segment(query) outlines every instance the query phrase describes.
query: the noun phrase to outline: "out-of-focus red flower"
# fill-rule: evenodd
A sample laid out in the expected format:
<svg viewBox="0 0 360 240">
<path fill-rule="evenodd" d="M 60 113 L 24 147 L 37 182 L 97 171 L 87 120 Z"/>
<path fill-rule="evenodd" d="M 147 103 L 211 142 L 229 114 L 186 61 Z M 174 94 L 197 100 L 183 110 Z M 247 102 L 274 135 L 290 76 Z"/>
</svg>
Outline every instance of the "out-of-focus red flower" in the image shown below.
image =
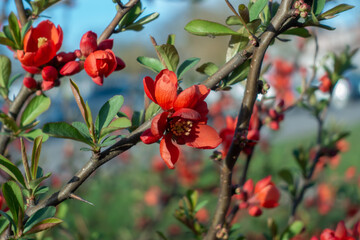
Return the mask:
<svg viewBox="0 0 360 240">
<path fill-rule="evenodd" d="M 151 167 L 152 165 L 152 170 L 156 172 L 162 172 L 166 169 L 166 165 L 165 165 L 163 160 L 157 155 L 158 156 L 154 156 L 152 160 Z"/>
<path fill-rule="evenodd" d="M 290 63 L 282 59 L 275 59 L 274 62 L 273 66 L 274 66 L 273 70 L 268 77 L 270 85 L 275 89 L 276 93 L 276 97 L 277 99 L 281 99 L 285 101 L 285 106 L 287 107 L 293 104 L 294 100 L 295 100 L 294 93 L 292 87 L 291 77 L 294 70 L 294 66 Z"/>
<path fill-rule="evenodd" d="M 208 209 L 202 208 L 196 212 L 195 216 L 200 223 L 206 223 L 209 219 L 209 212 L 206 210 Z"/>
<path fill-rule="evenodd" d="M 355 176 L 356 174 L 356 168 L 355 166 L 351 166 L 346 170 L 345 175 L 345 179 L 348 181 L 352 180 Z"/>
<path fill-rule="evenodd" d="M 74 75 L 75 74 L 81 71 L 84 67 L 84 62 L 82 61 L 69 61 L 71 62 L 67 62 L 60 70 L 60 74 L 64 76 Z"/>
<path fill-rule="evenodd" d="M 87 31 L 82 37 L 80 41 L 80 50 L 83 56 L 87 57 L 88 56 L 92 53 L 97 50 L 98 46 L 97 45 L 97 34 L 91 31 Z"/>
<path fill-rule="evenodd" d="M 84 65 L 85 70 L 95 83 L 99 85 L 103 85 L 103 78 L 108 76 L 116 69 L 117 65 L 116 57 L 114 53 L 110 50 L 106 49 L 108 50 L 99 50 L 92 53 L 86 58 Z"/>
<path fill-rule="evenodd" d="M 340 221 L 337 226 L 335 231 L 330 229 L 326 229 L 322 232 L 320 236 L 320 240 L 356 240 L 349 232 L 346 228 L 346 227 L 343 221 Z"/>
<path fill-rule="evenodd" d="M 271 180 L 271 176 L 269 176 L 259 181 L 258 181 L 254 189 L 254 185 L 252 179 L 247 180 L 242 189 L 240 193 L 235 197 L 241 201 L 239 207 L 242 208 L 247 208 L 250 215 L 253 216 L 261 216 L 262 212 L 261 208 L 274 208 L 279 205 L 280 193 L 276 186 Z"/>
<path fill-rule="evenodd" d="M 151 127 L 142 134 L 141 139 L 144 143 L 149 144 L 157 142 L 161 139 L 160 146 L 160 153 L 162 158 L 169 168 L 173 169 L 179 157 L 179 147 L 175 144 L 185 144 L 191 147 L 203 149 L 212 149 L 217 147 L 222 141 L 215 129 L 207 125 L 206 126 L 208 109 L 204 100 L 210 91 L 205 85 L 195 85 L 185 90 L 177 95 L 178 81 L 175 73 L 164 68 L 156 77 L 155 82 L 149 77 L 143 78 L 145 92 L 148 97 L 165 111 L 155 116 L 152 122 Z"/>
<path fill-rule="evenodd" d="M 150 206 L 154 206 L 158 204 L 160 199 L 161 193 L 161 189 L 159 187 L 155 186 L 149 188 L 146 192 L 144 196 L 144 200 L 147 205 Z"/>
<path fill-rule="evenodd" d="M 37 83 L 35 79 L 31 77 L 24 77 L 23 82 L 24 86 L 30 89 L 33 89 L 37 88 Z"/>
<path fill-rule="evenodd" d="M 41 73 L 42 75 L 43 80 L 45 81 L 49 81 L 54 82 L 58 79 L 58 73 L 56 68 L 52 66 L 47 66 L 43 68 Z"/>
<path fill-rule="evenodd" d="M 317 202 L 318 210 L 321 215 L 326 215 L 332 208 L 334 203 L 335 197 L 335 192 L 333 188 L 329 185 L 324 183 L 320 184 L 319 183 L 317 190 L 318 197 L 317 198 Z"/>
<path fill-rule="evenodd" d="M 185 157 L 185 156 L 181 151 L 180 153 L 179 160 L 180 160 L 177 165 L 176 172 L 177 170 L 177 179 L 180 184 L 186 187 L 192 186 L 197 180 L 200 174 L 202 168 L 201 167 L 201 162 L 196 160 L 195 161 L 191 161 Z"/>
<path fill-rule="evenodd" d="M 25 34 L 24 39 L 24 50 L 17 50 L 17 56 L 19 60 L 23 65 L 28 66 L 40 66 L 48 62 L 55 56 L 57 51 L 60 49 L 63 39 L 63 34 L 62 30 L 60 26 L 56 27 L 51 21 L 46 20 L 39 23 L 37 27 L 31 29 Z"/>
<path fill-rule="evenodd" d="M 320 83 L 319 89 L 323 92 L 325 93 L 330 91 L 332 87 L 332 83 L 330 78 L 329 78 L 327 74 L 324 75 L 319 79 Z"/>
</svg>

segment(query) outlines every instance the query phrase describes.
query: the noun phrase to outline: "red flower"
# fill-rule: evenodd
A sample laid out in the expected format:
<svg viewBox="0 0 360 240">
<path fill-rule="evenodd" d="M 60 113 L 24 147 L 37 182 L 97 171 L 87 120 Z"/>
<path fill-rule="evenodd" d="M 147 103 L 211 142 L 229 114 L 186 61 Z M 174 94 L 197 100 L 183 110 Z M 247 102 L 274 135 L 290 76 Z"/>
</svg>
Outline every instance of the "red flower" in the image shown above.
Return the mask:
<svg viewBox="0 0 360 240">
<path fill-rule="evenodd" d="M 51 66 L 47 66 L 43 68 L 41 73 L 42 75 L 42 77 L 44 81 L 48 81 L 55 82 L 58 78 L 58 73 L 55 67 Z"/>
<path fill-rule="evenodd" d="M 164 69 L 156 77 L 155 82 L 149 77 L 145 77 L 143 80 L 145 92 L 150 99 L 162 108 L 164 112 L 157 115 L 152 121 L 151 128 L 147 130 L 142 134 L 141 139 L 144 143 L 149 144 L 156 142 L 161 139 L 160 146 L 160 153 L 162 158 L 169 168 L 173 169 L 179 157 L 179 149 L 176 143 L 181 145 L 185 144 L 194 148 L 207 149 L 212 149 L 217 147 L 222 141 L 217 132 L 210 126 L 206 125 L 208 109 L 204 100 L 210 91 L 205 85 L 195 85 L 185 90 L 177 95 L 178 81 L 174 72 Z"/>
<path fill-rule="evenodd" d="M 332 86 L 332 83 L 330 79 L 326 73 L 324 76 L 323 76 L 319 79 L 320 83 L 319 89 L 323 92 L 325 93 L 330 91 Z"/>
<path fill-rule="evenodd" d="M 17 50 L 17 56 L 19 60 L 23 65 L 28 66 L 39 66 L 45 64 L 51 60 L 56 54 L 56 53 L 60 48 L 62 43 L 63 37 L 63 33 L 61 27 L 59 26 L 56 28 L 54 24 L 48 20 L 46 20 L 39 23 L 37 27 L 30 29 L 26 34 L 24 38 L 24 50 Z"/>
<path fill-rule="evenodd" d="M 92 53 L 93 52 L 97 50 L 97 34 L 91 31 L 87 31 L 82 37 L 80 41 L 80 50 L 83 56 L 84 55 L 86 57 Z"/>
<path fill-rule="evenodd" d="M 337 226 L 335 231 L 334 231 L 330 229 L 326 229 L 322 232 L 320 236 L 320 240 L 355 240 L 355 238 L 349 235 L 348 230 L 347 230 L 345 225 L 343 221 L 340 221 Z"/>
<path fill-rule="evenodd" d="M 85 70 L 95 83 L 99 85 L 103 85 L 103 78 L 108 76 L 116 69 L 117 65 L 116 56 L 111 50 L 107 49 L 105 50 L 99 50 L 92 53 L 86 58 L 84 65 Z"/>
<path fill-rule="evenodd" d="M 242 208 L 248 208 L 248 211 L 251 216 L 260 216 L 262 213 L 261 207 L 266 208 L 274 208 L 278 206 L 278 202 L 280 198 L 280 192 L 271 180 L 271 176 L 269 176 L 259 181 L 258 181 L 254 188 L 253 180 L 251 179 L 247 180 L 242 189 L 240 194 L 236 195 L 237 198 L 242 201 L 239 206 Z"/>
</svg>

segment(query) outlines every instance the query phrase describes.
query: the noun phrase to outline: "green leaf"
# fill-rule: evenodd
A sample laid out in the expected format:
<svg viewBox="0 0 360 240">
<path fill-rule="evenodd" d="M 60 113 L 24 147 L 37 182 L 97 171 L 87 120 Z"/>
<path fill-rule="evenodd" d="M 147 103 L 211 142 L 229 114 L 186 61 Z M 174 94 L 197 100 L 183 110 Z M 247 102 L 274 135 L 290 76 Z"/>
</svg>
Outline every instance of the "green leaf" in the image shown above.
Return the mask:
<svg viewBox="0 0 360 240">
<path fill-rule="evenodd" d="M 20 136 L 24 137 L 30 141 L 33 141 L 38 137 L 42 135 L 43 137 L 42 141 L 44 142 L 48 140 L 49 136 L 47 134 L 43 133 L 41 129 L 33 129 L 35 130 L 31 130 L 31 131 L 19 134 L 19 136 Z"/>
<path fill-rule="evenodd" d="M 324 7 L 326 2 L 326 0 L 315 0 L 314 2 L 313 0 L 312 11 L 315 15 L 316 16 L 320 14 Z"/>
<path fill-rule="evenodd" d="M 4 34 L 7 38 L 13 42 L 16 47 L 16 45 L 15 40 L 14 40 L 9 26 L 4 26 L 3 29 Z"/>
<path fill-rule="evenodd" d="M 134 7 L 129 10 L 119 22 L 118 27 L 119 25 L 120 29 L 125 28 L 133 23 L 139 16 L 143 11 L 142 12 L 142 8 L 141 1 L 139 1 Z"/>
<path fill-rule="evenodd" d="M 143 29 L 143 25 L 144 25 L 158 18 L 159 15 L 160 14 L 155 12 L 155 13 L 150 14 L 145 16 L 134 23 L 126 27 L 126 30 L 130 30 L 139 31 Z"/>
<path fill-rule="evenodd" d="M 303 28 L 292 28 L 280 34 L 291 35 L 293 35 L 305 38 L 311 37 L 311 35 L 307 29 Z"/>
<path fill-rule="evenodd" d="M 301 221 L 297 220 L 298 221 L 294 221 L 288 228 L 287 227 L 281 236 L 280 240 L 289 240 L 296 236 L 296 235 L 300 234 L 303 228 L 304 228 L 304 224 Z"/>
<path fill-rule="evenodd" d="M 33 11 L 33 14 L 37 16 L 38 15 L 43 11 L 52 5 L 60 1 L 61 0 L 33 0 L 35 1 L 30 1 L 31 6 Z"/>
<path fill-rule="evenodd" d="M 17 133 L 19 131 L 19 127 L 18 127 L 16 122 L 15 120 L 4 113 L 0 113 L 0 121 L 9 129 L 14 133 Z"/>
<path fill-rule="evenodd" d="M 168 239 L 162 232 L 158 231 L 156 231 L 157 234 L 161 240 L 168 240 Z"/>
<path fill-rule="evenodd" d="M 49 173 L 44 176 L 30 181 L 29 183 L 30 187 L 32 190 L 36 190 L 41 183 L 45 180 L 51 176 L 51 173 Z"/>
<path fill-rule="evenodd" d="M 51 218 L 55 215 L 56 209 L 55 207 L 51 206 L 40 209 L 36 212 L 26 221 L 23 232 L 26 233 L 36 225 L 42 221 L 46 219 Z"/>
<path fill-rule="evenodd" d="M 0 210 L 0 215 L 4 216 L 7 221 L 13 226 L 15 231 L 16 231 L 17 227 L 14 221 L 11 216 L 7 213 Z M 4 225 L 1 226 L 2 231 L 0 232 L 3 232 Z M 5 224 L 6 226 L 8 225 L 6 224 Z"/>
<path fill-rule="evenodd" d="M 188 190 L 186 195 L 188 199 L 189 200 L 191 205 L 190 206 L 191 209 L 189 210 L 193 211 L 196 207 L 198 200 L 198 192 L 195 190 Z"/>
<path fill-rule="evenodd" d="M 26 107 L 21 117 L 21 125 L 24 126 L 28 125 L 49 108 L 51 104 L 51 99 L 44 95 L 39 95 L 41 96 L 35 96 L 29 103 Z"/>
<path fill-rule="evenodd" d="M 175 45 L 175 36 L 177 35 L 173 34 L 169 34 L 167 39 L 167 43 L 165 44 Z"/>
<path fill-rule="evenodd" d="M 88 128 L 90 128 L 90 124 L 88 120 L 88 115 L 89 113 L 87 112 L 85 103 L 81 95 L 78 87 L 75 82 L 70 79 L 70 85 L 74 96 L 77 104 L 79 108 L 85 122 Z"/>
<path fill-rule="evenodd" d="M 137 129 L 136 128 L 143 122 L 144 116 L 144 111 L 135 111 L 132 116 L 131 123 L 131 127 L 132 125 L 131 130 Z"/>
<path fill-rule="evenodd" d="M 16 16 L 13 12 L 11 12 L 8 18 L 9 25 L 10 31 L 16 45 L 17 50 L 22 48 L 22 44 L 21 37 L 20 29 L 17 17 Z"/>
<path fill-rule="evenodd" d="M 354 6 L 345 4 L 341 4 L 325 12 L 318 16 L 318 20 L 329 19 L 335 17 L 336 14 L 346 11 L 350 9 L 354 8 Z"/>
<path fill-rule="evenodd" d="M 246 61 L 238 67 L 230 74 L 229 78 L 226 82 L 226 86 L 235 84 L 246 79 L 247 78 L 250 67 L 250 60 L 248 60 Z"/>
<path fill-rule="evenodd" d="M 283 169 L 279 171 L 278 174 L 288 185 L 293 185 L 294 181 L 291 171 L 287 169 Z"/>
<path fill-rule="evenodd" d="M 139 56 L 137 59 L 137 61 L 145 67 L 155 72 L 155 73 L 159 73 L 161 70 L 165 68 L 159 60 L 154 58 L 142 56 Z"/>
<path fill-rule="evenodd" d="M 71 125 L 77 129 L 84 137 L 90 141 L 91 141 L 91 137 L 89 131 L 89 130 L 86 125 L 82 122 L 73 122 Z"/>
<path fill-rule="evenodd" d="M 242 49 L 247 45 L 249 41 L 248 34 L 246 33 L 246 29 L 243 27 L 242 26 L 239 30 L 240 34 L 241 33 L 243 34 L 240 36 L 231 36 L 228 46 L 226 54 L 226 61 L 228 61 L 233 57 Z"/>
<path fill-rule="evenodd" d="M 238 16 L 229 16 L 226 20 L 226 24 L 229 25 L 243 25 L 242 21 L 240 20 Z"/>
<path fill-rule="evenodd" d="M 39 187 L 35 190 L 35 191 L 34 195 L 36 196 L 47 193 L 49 191 L 49 187 L 45 186 L 41 186 Z"/>
<path fill-rule="evenodd" d="M 178 80 L 179 79 L 185 74 L 185 73 L 196 65 L 200 60 L 200 58 L 196 58 L 194 57 L 186 60 L 180 65 L 177 71 Z"/>
<path fill-rule="evenodd" d="M 102 128 L 107 127 L 114 118 L 119 111 L 124 101 L 124 100 L 123 96 L 119 95 L 115 95 L 104 104 L 101 108 L 96 119 L 95 124 L 95 129 L 98 135 L 98 137 L 100 136 L 100 132 Z"/>
<path fill-rule="evenodd" d="M 14 81 L 18 79 L 18 78 L 22 76 L 22 73 L 19 73 L 11 77 L 9 81 L 8 82 L 7 88 L 10 88 Z"/>
<path fill-rule="evenodd" d="M 2 192 L 4 196 L 6 202 L 13 217 L 14 222 L 18 224 L 18 216 L 23 214 L 24 210 L 24 202 L 21 190 L 19 186 L 14 182 L 12 181 L 7 181 L 9 182 L 5 182 L 2 186 Z"/>
<path fill-rule="evenodd" d="M 214 63 L 210 62 L 208 62 L 201 65 L 201 66 L 196 69 L 196 71 L 200 72 L 201 73 L 208 75 L 206 76 L 210 76 L 213 75 L 217 70 L 218 72 L 218 65 L 217 67 Z"/>
<path fill-rule="evenodd" d="M 146 121 L 156 114 L 161 108 L 159 105 L 153 102 L 151 102 L 146 110 L 145 115 L 145 121 Z"/>
<path fill-rule="evenodd" d="M 241 24 L 246 24 L 250 21 L 249 16 L 249 10 L 244 4 L 240 4 L 238 7 L 238 11 L 241 19 L 238 19 L 243 23 Z"/>
<path fill-rule="evenodd" d="M 161 56 L 165 63 L 167 68 L 171 71 L 175 72 L 177 68 L 179 61 L 179 56 L 177 51 L 174 45 L 166 44 L 162 44 L 164 45 L 156 46 L 156 48 L 158 52 Z"/>
<path fill-rule="evenodd" d="M 48 218 L 39 222 L 35 225 L 29 230 L 25 233 L 30 234 L 31 234 L 35 233 L 40 232 L 53 227 L 63 222 L 61 219 L 55 218 Z"/>
<path fill-rule="evenodd" d="M 223 25 L 218 23 L 205 20 L 203 20 L 198 19 L 190 22 L 185 26 L 185 30 L 192 34 L 200 36 L 214 36 L 233 35 L 240 35 L 240 34 L 227 27 Z"/>
<path fill-rule="evenodd" d="M 195 212 L 199 211 L 200 209 L 207 205 L 208 201 L 209 200 L 205 200 L 201 202 L 196 205 Z"/>
<path fill-rule="evenodd" d="M 55 137 L 62 138 L 71 139 L 85 143 L 91 146 L 92 146 L 92 142 L 87 139 L 80 133 L 78 129 L 77 129 L 71 125 L 65 122 L 56 122 L 54 123 L 48 123 L 43 126 L 43 132 Z"/>
<path fill-rule="evenodd" d="M 25 183 L 24 178 L 21 172 L 16 165 L 14 165 L 11 161 L 4 157 L 5 156 L 0 155 L 0 168 L 8 174 L 10 175 L 10 177 L 18 182 L 23 186 L 25 187 L 26 186 Z"/>
<path fill-rule="evenodd" d="M 33 21 L 31 20 L 29 20 L 21 29 L 21 39 L 23 39 L 25 35 L 28 31 L 32 25 Z"/>
<path fill-rule="evenodd" d="M 100 136 L 100 140 L 107 135 L 115 131 L 122 129 L 127 128 L 131 126 L 131 122 L 128 118 L 122 117 L 120 117 L 111 122 L 108 127 L 102 129 L 101 132 Z"/>
<path fill-rule="evenodd" d="M 42 144 L 42 135 L 39 135 L 34 141 L 32 152 L 31 161 L 31 169 L 32 179 L 36 179 L 37 178 L 38 166 L 39 161 L 40 157 L 41 150 Z"/>
<path fill-rule="evenodd" d="M 249 13 L 250 17 L 250 21 L 254 21 L 253 20 L 258 18 L 260 13 L 261 13 L 267 4 L 268 2 L 268 0 L 257 0 L 250 8 Z"/>
<path fill-rule="evenodd" d="M 1 37 L 0 35 L 0 44 L 8 46 L 12 48 L 12 49 L 16 49 L 16 46 L 14 42 L 10 39 L 6 37 Z"/>
<path fill-rule="evenodd" d="M 5 88 L 7 89 L 10 76 L 11 72 L 11 63 L 10 59 L 6 56 L 4 55 L 0 55 L 0 87 Z"/>
</svg>

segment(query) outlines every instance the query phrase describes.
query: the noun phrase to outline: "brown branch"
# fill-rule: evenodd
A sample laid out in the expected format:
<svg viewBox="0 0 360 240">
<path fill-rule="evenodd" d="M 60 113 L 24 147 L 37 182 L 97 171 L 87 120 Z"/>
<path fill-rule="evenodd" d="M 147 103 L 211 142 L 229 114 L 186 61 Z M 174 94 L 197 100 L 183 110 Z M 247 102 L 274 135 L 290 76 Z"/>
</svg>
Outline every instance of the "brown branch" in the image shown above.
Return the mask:
<svg viewBox="0 0 360 240">
<path fill-rule="evenodd" d="M 257 80 L 258 82 L 262 61 L 265 53 L 272 40 L 276 37 L 284 23 L 289 17 L 289 11 L 293 0 L 283 0 L 276 14 L 267 29 L 262 35 L 258 47 L 255 48 L 251 63 L 246 85 L 245 93 L 240 110 L 236 129 L 233 140 L 225 160 L 221 168 L 220 179 L 220 189 L 217 206 L 215 212 L 212 223 L 206 236 L 204 239 L 209 240 L 216 239 L 216 230 L 218 226 L 222 226 L 224 223 L 226 214 L 230 205 L 231 197 L 231 184 L 232 170 L 244 145 L 242 137 L 246 135 L 257 94 Z"/>
<path fill-rule="evenodd" d="M 15 2 L 17 10 L 19 17 L 20 22 L 23 27 L 27 22 L 27 19 L 24 7 L 23 2 L 22 0 L 15 0 Z"/>
<path fill-rule="evenodd" d="M 141 0 L 129 0 L 129 2 L 120 9 L 119 9 L 117 13 L 113 19 L 100 36 L 97 41 L 98 43 L 98 44 L 104 40 L 107 39 L 113 34 L 114 30 L 117 26 L 120 21 L 126 13 L 140 1 Z"/>
</svg>

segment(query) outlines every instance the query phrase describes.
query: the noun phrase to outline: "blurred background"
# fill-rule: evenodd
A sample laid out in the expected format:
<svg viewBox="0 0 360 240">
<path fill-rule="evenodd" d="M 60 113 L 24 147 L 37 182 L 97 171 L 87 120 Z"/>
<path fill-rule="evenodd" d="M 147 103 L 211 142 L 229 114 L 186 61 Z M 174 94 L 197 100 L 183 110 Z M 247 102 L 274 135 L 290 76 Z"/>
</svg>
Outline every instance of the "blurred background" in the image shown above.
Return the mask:
<svg viewBox="0 0 360 240">
<path fill-rule="evenodd" d="M 192 239 L 192 234 L 173 217 L 174 210 L 187 189 L 198 189 L 201 201 L 207 200 L 205 207 L 199 211 L 199 221 L 206 224 L 216 204 L 218 179 L 217 166 L 210 160 L 211 150 L 199 151 L 184 147 L 182 157 L 175 170 L 168 170 L 160 158 L 157 144 L 149 146 L 141 143 L 105 165 L 78 190 L 78 195 L 95 204 L 95 207 L 74 201 L 68 201 L 59 207 L 59 213 L 66 223 L 42 236 L 55 239 L 157 239 L 156 230 L 161 231 L 171 239 Z M 227 17 L 232 14 L 224 1 L 214 0 L 142 0 L 146 15 L 157 11 L 161 16 L 139 32 L 129 31 L 114 35 L 114 53 L 125 61 L 127 67 L 121 71 L 112 73 L 101 88 L 93 83 L 84 71 L 71 77 L 79 86 L 84 99 L 88 101 L 94 115 L 107 100 L 117 93 L 123 95 L 126 101 L 122 110 L 130 116 L 133 110 L 142 110 L 144 98 L 142 79 L 146 76 L 156 77 L 154 73 L 141 66 L 135 59 L 139 56 L 157 57 L 150 40 L 150 34 L 160 44 L 165 43 L 169 34 L 176 34 L 175 44 L 180 55 L 180 62 L 191 57 L 201 57 L 200 64 L 211 61 L 220 66 L 224 63 L 229 37 L 197 37 L 186 32 L 183 27 L 192 19 L 206 19 L 224 24 Z M 346 73 L 344 80 L 338 83 L 336 94 L 329 112 L 326 124 L 330 127 L 351 131 L 351 135 L 347 140 L 348 148 L 336 165 L 326 168 L 319 177 L 323 183 L 311 189 L 305 199 L 306 212 L 299 208 L 299 215 L 306 223 L 308 232 L 315 232 L 333 225 L 359 209 L 360 203 L 359 190 L 360 150 L 357 146 L 360 133 L 360 68 Z M 295 163 L 292 159 L 292 150 L 299 145 L 306 146 L 315 141 L 316 122 L 312 116 L 303 110 L 296 108 L 287 112 L 277 132 L 262 128 L 260 143 L 257 148 L 248 176 L 256 181 L 272 174 L 275 183 L 281 185 L 277 172 L 284 167 L 295 168 Z M 115 5 L 112 1 L 80 0 L 66 0 L 59 3 L 44 12 L 35 24 L 47 18 L 63 28 L 64 39 L 61 51 L 71 51 L 78 49 L 81 36 L 90 30 L 100 35 L 116 13 Z M 342 2 L 356 7 L 325 23 L 337 29 L 333 31 L 310 28 L 311 33 L 317 36 L 319 48 L 316 64 L 330 51 L 339 53 L 348 45 L 353 49 L 360 47 L 360 2 L 356 0 L 338 1 L 334 0 L 327 3 L 325 11 Z M 43 146 L 41 164 L 46 172 L 52 171 L 53 175 L 50 184 L 57 190 L 89 159 L 90 153 L 78 150 L 84 145 L 61 139 L 49 139 Z M 305 40 L 293 37 L 285 37 L 292 40 L 288 42 L 276 41 L 267 54 L 270 62 L 280 59 L 293 65 L 307 69 L 307 77 L 311 76 L 311 68 L 314 63 L 315 42 L 313 37 Z M 52 100 L 52 106 L 40 119 L 42 123 L 58 121 L 81 121 L 81 116 L 72 96 L 67 78 L 63 78 L 60 87 L 47 92 Z M 213 93 L 207 98 L 213 123 L 219 132 L 225 125 L 225 115 L 236 116 L 241 102 L 243 85 L 239 84 L 226 93 Z M 248 217 L 246 212 L 241 212 L 236 220 L 242 224 L 238 230 L 253 239 L 264 239 L 255 232 L 263 232 L 266 227 L 266 218 L 273 216 L 280 226 L 285 226 L 289 212 L 289 197 L 284 193 L 281 199 L 281 209 L 269 210 L 259 218 Z M 1 12 L 0 21 L 6 24 L 6 17 L 12 11 L 16 11 L 13 1 L 1 0 L 0 5 Z M 206 78 L 192 69 L 184 77 L 182 86 L 187 87 Z M 296 97 L 296 87 L 300 85 L 300 72 L 294 72 L 291 76 L 291 86 Z M 13 60 L 12 75 L 24 72 L 17 61 Z M 16 95 L 22 83 L 21 78 L 13 85 L 12 95 Z M 12 57 L 12 52 L 0 45 L 0 53 Z M 235 177 L 236 180 L 245 161 L 242 156 Z M 354 57 L 353 63 L 359 67 L 360 53 Z M 11 149 L 18 152 L 18 145 L 14 143 Z M 319 92 L 317 97 L 324 98 L 328 96 Z M 232 1 L 235 6 L 246 1 Z M 325 73 L 319 69 L 317 79 Z M 216 119 L 218 113 L 221 117 Z M 348 171 L 354 172 L 352 176 Z"/>
</svg>

